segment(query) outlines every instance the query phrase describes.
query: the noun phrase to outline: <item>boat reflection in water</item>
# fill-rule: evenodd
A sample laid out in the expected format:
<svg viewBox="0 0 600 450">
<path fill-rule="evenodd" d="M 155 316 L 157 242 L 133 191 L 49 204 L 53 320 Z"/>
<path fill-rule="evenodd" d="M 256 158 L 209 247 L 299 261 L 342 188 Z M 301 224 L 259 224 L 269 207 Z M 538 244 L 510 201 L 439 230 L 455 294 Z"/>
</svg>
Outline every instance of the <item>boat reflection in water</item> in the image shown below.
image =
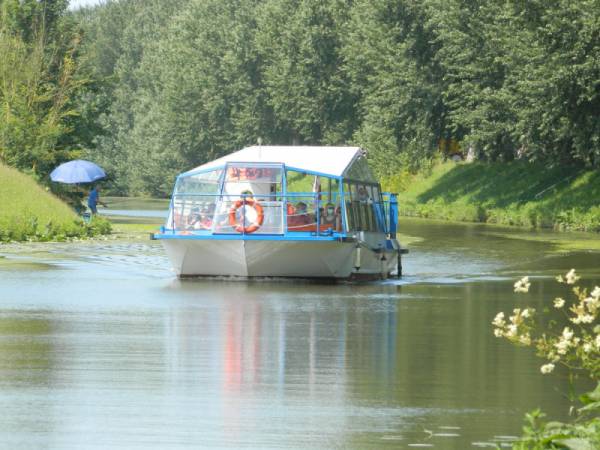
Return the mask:
<svg viewBox="0 0 600 450">
<path fill-rule="evenodd" d="M 357 147 L 256 146 L 243 149 L 179 175 L 172 198 L 167 222 L 154 237 L 162 241 L 178 276 L 293 277 L 331 279 L 380 279 L 401 271 L 400 256 L 403 252 L 396 238 L 397 204 L 395 195 L 382 192 L 368 165 L 365 152 Z"/>
</svg>

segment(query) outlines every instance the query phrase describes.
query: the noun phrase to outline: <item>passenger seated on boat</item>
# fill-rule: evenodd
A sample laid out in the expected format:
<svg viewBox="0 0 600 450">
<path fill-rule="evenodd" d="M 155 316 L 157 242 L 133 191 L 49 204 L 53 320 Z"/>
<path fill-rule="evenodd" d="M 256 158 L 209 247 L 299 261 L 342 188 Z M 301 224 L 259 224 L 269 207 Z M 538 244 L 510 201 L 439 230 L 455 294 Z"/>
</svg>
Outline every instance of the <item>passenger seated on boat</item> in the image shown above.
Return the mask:
<svg viewBox="0 0 600 450">
<path fill-rule="evenodd" d="M 331 203 L 327 203 L 321 217 L 321 224 L 330 226 L 333 230 L 339 230 L 340 226 L 340 219 L 339 210 L 335 206 L 335 205 Z"/>
<path fill-rule="evenodd" d="M 302 231 L 304 227 L 312 222 L 311 218 L 307 212 L 307 207 L 306 203 L 302 202 L 298 202 L 293 210 L 293 214 L 288 215 L 288 228 L 294 228 L 298 231 Z M 289 207 L 287 212 L 289 213 Z"/>
<path fill-rule="evenodd" d="M 214 204 L 210 205 L 204 205 L 201 211 L 199 207 L 194 207 L 188 219 L 188 223 L 186 228 L 189 230 L 208 230 L 212 228 L 212 222 L 214 210 Z"/>
<path fill-rule="evenodd" d="M 201 216 L 199 207 L 193 207 L 190 214 L 188 217 L 186 229 L 199 229 L 202 217 Z"/>
<path fill-rule="evenodd" d="M 199 225 L 199 229 L 203 229 L 210 230 L 212 227 L 213 219 L 215 208 L 215 203 L 209 203 L 203 207 L 202 211 Z"/>
</svg>

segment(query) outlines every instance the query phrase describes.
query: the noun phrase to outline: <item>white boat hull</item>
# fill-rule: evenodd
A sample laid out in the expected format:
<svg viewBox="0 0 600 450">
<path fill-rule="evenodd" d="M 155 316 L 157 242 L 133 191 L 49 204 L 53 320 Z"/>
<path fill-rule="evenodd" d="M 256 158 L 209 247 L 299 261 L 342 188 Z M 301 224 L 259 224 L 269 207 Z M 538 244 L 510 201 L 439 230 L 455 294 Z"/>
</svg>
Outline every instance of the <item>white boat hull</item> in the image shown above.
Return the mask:
<svg viewBox="0 0 600 450">
<path fill-rule="evenodd" d="M 349 279 L 353 278 L 376 279 L 385 278 L 397 270 L 398 249 L 391 249 L 384 252 L 376 252 L 364 247 L 357 248 L 356 243 L 335 241 L 248 240 L 190 239 L 163 239 L 162 241 L 176 273 L 179 277 L 202 276 L 264 277 L 288 277 L 338 279 Z"/>
</svg>

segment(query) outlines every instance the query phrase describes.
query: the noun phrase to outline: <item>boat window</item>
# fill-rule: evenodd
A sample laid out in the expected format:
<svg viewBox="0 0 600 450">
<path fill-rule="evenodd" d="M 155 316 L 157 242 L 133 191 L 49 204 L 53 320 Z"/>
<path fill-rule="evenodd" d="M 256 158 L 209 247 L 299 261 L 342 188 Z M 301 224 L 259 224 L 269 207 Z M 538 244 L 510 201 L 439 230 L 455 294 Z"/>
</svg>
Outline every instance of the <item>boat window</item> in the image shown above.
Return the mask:
<svg viewBox="0 0 600 450">
<path fill-rule="evenodd" d="M 320 183 L 321 189 L 321 193 L 319 201 L 320 220 L 321 228 L 326 227 L 338 231 L 342 231 L 342 225 L 340 193 L 340 182 L 335 178 L 321 177 Z"/>
<path fill-rule="evenodd" d="M 212 228 L 213 217 L 220 188 L 220 183 L 223 172 L 222 168 L 211 171 L 202 173 L 179 177 L 175 187 L 175 192 L 173 196 L 173 206 L 166 227 L 178 230 L 208 230 Z"/>
<path fill-rule="evenodd" d="M 220 233 L 244 233 L 267 234 L 283 234 L 282 197 L 282 165 L 261 165 L 237 163 L 227 165 L 222 191 L 217 206 L 214 231 Z"/>
<path fill-rule="evenodd" d="M 286 189 L 287 195 L 286 200 L 287 230 L 293 232 L 301 231 L 314 232 L 320 232 L 341 231 L 342 225 L 339 191 L 339 184 L 338 179 L 291 170 L 286 170 Z"/>
<path fill-rule="evenodd" d="M 344 178 L 346 178 L 357 181 L 362 181 L 366 182 L 375 183 L 376 179 L 373 174 L 368 164 L 366 156 L 362 155 L 352 162 L 352 163 L 346 170 L 344 174 Z"/>
<path fill-rule="evenodd" d="M 383 220 L 384 214 L 382 208 L 380 192 L 377 186 L 365 184 L 347 182 L 344 184 L 345 194 L 345 201 L 347 218 L 347 227 L 349 231 L 368 231 L 375 232 L 384 230 Z"/>
<path fill-rule="evenodd" d="M 356 186 L 350 183 L 345 183 L 344 188 L 346 211 L 347 216 L 346 219 L 347 227 L 348 231 L 354 231 L 360 229 L 358 214 L 358 210 L 355 206 L 358 200 Z"/>
<path fill-rule="evenodd" d="M 368 210 L 368 201 L 369 199 L 366 187 L 363 185 L 356 185 L 358 201 L 354 203 L 354 207 L 358 210 L 359 224 L 359 231 L 368 231 L 370 228 Z"/>
<path fill-rule="evenodd" d="M 288 193 L 305 193 L 312 192 L 316 177 L 314 175 L 310 175 L 306 173 L 292 170 L 286 170 L 286 189 Z"/>
<path fill-rule="evenodd" d="M 217 170 L 186 176 L 179 177 L 176 184 L 175 191 L 176 194 L 217 194 L 219 191 L 219 185 L 223 169 L 217 169 Z"/>
<path fill-rule="evenodd" d="M 251 191 L 252 194 L 263 199 L 269 198 L 273 199 L 277 197 L 282 191 L 281 187 L 282 173 L 281 167 L 270 167 L 239 165 L 230 165 L 227 169 L 223 192 L 225 194 L 238 195 L 246 191 Z"/>
</svg>

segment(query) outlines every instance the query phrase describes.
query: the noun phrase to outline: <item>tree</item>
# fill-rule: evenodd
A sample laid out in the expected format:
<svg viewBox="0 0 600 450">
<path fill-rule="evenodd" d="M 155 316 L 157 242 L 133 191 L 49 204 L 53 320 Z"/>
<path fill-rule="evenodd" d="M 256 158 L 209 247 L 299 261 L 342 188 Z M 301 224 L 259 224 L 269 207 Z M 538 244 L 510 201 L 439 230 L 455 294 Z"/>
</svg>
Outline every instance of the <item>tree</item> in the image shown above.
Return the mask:
<svg viewBox="0 0 600 450">
<path fill-rule="evenodd" d="M 85 82 L 77 77 L 78 64 L 76 58 L 76 52 L 79 41 L 77 30 L 59 20 L 66 9 L 66 2 L 23 2 L 9 1 L 0 5 L 0 101 L 0 161 L 39 176 L 45 176 L 57 163 L 76 154 L 77 150 L 73 145 L 74 139 L 65 138 L 74 131 L 69 125 L 69 118 L 77 114 L 71 99 L 83 86 Z"/>
<path fill-rule="evenodd" d="M 257 10 L 258 29 L 256 35 L 256 45 L 260 58 L 260 69 L 264 84 L 266 104 L 272 111 L 274 131 L 269 137 L 277 143 L 318 144 L 343 144 L 349 141 L 356 127 L 355 116 L 356 97 L 352 93 L 350 79 L 343 69 L 342 34 L 352 2 L 344 0 L 332 0 L 323 2 L 284 0 L 271 0 L 261 5 Z"/>
<path fill-rule="evenodd" d="M 390 175 L 400 166 L 419 167 L 432 156 L 437 140 L 445 131 L 445 120 L 446 110 L 442 97 L 444 86 L 443 73 L 436 59 L 435 30 L 424 5 L 412 2 L 384 0 L 356 2 L 351 13 L 351 19 L 346 27 L 346 36 L 344 48 L 345 68 L 350 77 L 355 96 L 359 99 L 358 112 L 362 123 L 353 137 L 357 142 L 369 150 L 374 166 L 380 174 Z"/>
</svg>

